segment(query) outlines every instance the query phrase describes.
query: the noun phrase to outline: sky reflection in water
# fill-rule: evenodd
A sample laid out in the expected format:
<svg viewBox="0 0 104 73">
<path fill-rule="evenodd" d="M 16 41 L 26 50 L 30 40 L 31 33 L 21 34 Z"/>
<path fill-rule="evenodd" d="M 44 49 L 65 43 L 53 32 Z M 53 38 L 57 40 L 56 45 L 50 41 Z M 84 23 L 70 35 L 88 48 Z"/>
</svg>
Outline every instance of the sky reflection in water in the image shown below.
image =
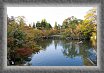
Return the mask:
<svg viewBox="0 0 104 73">
<path fill-rule="evenodd" d="M 59 40 L 42 40 L 44 41 L 39 41 L 38 44 L 39 45 L 43 48 L 43 50 L 39 50 L 41 51 L 36 54 L 33 53 L 32 56 L 32 58 L 30 62 L 32 66 L 93 66 L 93 64 L 90 64 L 92 63 L 88 60 L 89 56 L 89 50 L 94 48 L 92 47 L 91 42 L 87 41 L 83 41 L 83 42 L 82 44 L 78 44 L 79 41 L 75 41 Z"/>
</svg>

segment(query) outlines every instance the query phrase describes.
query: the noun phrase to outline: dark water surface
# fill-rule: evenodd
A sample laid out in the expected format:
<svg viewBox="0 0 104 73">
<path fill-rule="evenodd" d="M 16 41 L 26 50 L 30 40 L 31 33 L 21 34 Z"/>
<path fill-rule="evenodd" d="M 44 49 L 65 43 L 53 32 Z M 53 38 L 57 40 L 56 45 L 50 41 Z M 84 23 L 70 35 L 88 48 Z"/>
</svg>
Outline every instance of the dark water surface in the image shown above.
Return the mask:
<svg viewBox="0 0 104 73">
<path fill-rule="evenodd" d="M 34 54 L 33 52 L 31 60 L 29 63 L 33 66 L 93 66 L 97 64 L 96 59 L 97 61 L 96 50 L 95 52 L 96 48 L 97 47 L 92 46 L 92 43 L 89 41 L 81 41 L 81 44 L 80 41 L 76 41 L 62 40 L 44 40 L 40 41 L 36 44 L 39 45 L 40 45 L 42 49 L 43 50 L 41 50 L 37 53 Z"/>
</svg>

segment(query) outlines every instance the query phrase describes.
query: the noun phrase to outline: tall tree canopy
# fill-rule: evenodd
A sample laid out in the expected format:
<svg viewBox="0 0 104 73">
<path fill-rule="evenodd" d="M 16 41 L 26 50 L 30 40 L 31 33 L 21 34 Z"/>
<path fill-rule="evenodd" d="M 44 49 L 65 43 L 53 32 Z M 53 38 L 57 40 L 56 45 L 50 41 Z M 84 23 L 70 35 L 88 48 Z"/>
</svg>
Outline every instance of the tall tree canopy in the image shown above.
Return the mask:
<svg viewBox="0 0 104 73">
<path fill-rule="evenodd" d="M 89 10 L 85 16 L 84 15 L 85 20 L 87 20 L 92 24 L 97 24 L 97 10 L 98 9 L 94 8 L 90 10 Z"/>
<path fill-rule="evenodd" d="M 37 21 L 36 26 L 38 29 L 48 29 L 52 28 L 51 24 L 46 21 L 46 19 L 42 19 L 41 24 L 40 21 Z"/>
<path fill-rule="evenodd" d="M 56 23 L 55 21 L 54 29 L 58 29 L 57 21 Z"/>
<path fill-rule="evenodd" d="M 70 27 L 75 28 L 76 25 L 82 22 L 82 20 L 80 19 L 75 18 L 77 17 L 71 16 L 73 17 L 69 17 L 63 21 L 62 26 L 62 28 L 66 28 Z"/>
<path fill-rule="evenodd" d="M 33 28 L 35 28 L 35 23 L 33 21 Z"/>
<path fill-rule="evenodd" d="M 94 8 L 90 10 L 89 10 L 85 16 L 84 19 L 85 17 L 84 24 L 89 25 L 89 27 L 92 27 L 91 30 L 92 28 L 91 32 L 93 33 L 91 33 L 92 37 L 96 39 L 97 26 L 97 10 L 98 9 Z M 88 29 L 90 30 L 89 28 Z"/>
</svg>

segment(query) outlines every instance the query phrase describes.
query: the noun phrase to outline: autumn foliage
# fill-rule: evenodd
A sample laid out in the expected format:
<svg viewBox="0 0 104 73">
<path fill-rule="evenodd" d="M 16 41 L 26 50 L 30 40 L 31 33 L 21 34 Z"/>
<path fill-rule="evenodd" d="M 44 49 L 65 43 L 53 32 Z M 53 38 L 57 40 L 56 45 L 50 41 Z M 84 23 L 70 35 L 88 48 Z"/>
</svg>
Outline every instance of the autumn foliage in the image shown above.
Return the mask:
<svg viewBox="0 0 104 73">
<path fill-rule="evenodd" d="M 96 31 L 97 31 L 96 29 L 97 25 L 96 20 L 97 22 L 96 17 L 97 17 L 96 13 L 96 9 L 94 7 L 94 9 L 87 11 L 89 12 L 85 15 L 85 19 L 83 20 L 77 18 L 73 16 L 69 17 L 64 20 L 63 21 L 62 25 L 58 24 L 56 23 L 58 22 L 55 22 L 55 26 L 53 28 L 50 23 L 45 20 L 47 19 L 42 19 L 41 21 L 37 21 L 35 25 L 35 21 L 33 24 L 33 26 L 26 24 L 24 19 L 26 18 L 21 16 L 14 18 L 16 17 L 7 18 L 7 28 L 8 26 L 7 33 L 7 37 L 8 53 L 8 59 L 9 57 L 12 61 L 13 59 L 14 58 L 18 57 L 22 59 L 24 59 L 22 58 L 27 57 L 31 55 L 33 51 L 34 52 L 39 52 L 40 49 L 42 49 L 41 46 L 37 45 L 37 42 L 40 40 L 42 40 L 42 37 L 48 37 L 54 35 L 60 35 L 63 37 L 61 38 L 67 39 L 65 38 L 70 37 L 74 39 L 74 38 L 80 40 L 78 39 L 82 39 L 85 38 L 83 39 L 89 38 L 90 40 L 91 36 L 93 39 L 96 35 Z M 11 59 L 12 52 L 15 52 L 13 57 Z"/>
<path fill-rule="evenodd" d="M 15 50 L 17 55 L 17 56 L 22 57 L 26 57 L 31 55 L 32 53 L 32 49 L 26 48 L 20 48 Z"/>
</svg>

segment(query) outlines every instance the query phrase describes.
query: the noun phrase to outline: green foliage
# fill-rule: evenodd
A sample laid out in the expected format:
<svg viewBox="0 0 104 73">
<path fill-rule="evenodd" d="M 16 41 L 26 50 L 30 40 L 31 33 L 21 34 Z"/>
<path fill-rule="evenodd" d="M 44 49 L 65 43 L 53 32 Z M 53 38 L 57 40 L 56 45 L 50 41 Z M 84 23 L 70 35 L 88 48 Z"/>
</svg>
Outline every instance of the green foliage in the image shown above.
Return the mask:
<svg viewBox="0 0 104 73">
<path fill-rule="evenodd" d="M 45 29 L 51 29 L 53 27 L 49 24 L 51 23 L 46 23 Z"/>
<path fill-rule="evenodd" d="M 33 28 L 35 28 L 35 23 L 33 23 Z"/>
<path fill-rule="evenodd" d="M 16 61 L 18 58 L 20 62 L 21 61 L 25 58 L 29 56 L 33 50 L 33 49 L 37 49 L 35 46 L 36 44 L 34 40 L 36 37 L 40 37 L 41 33 L 40 32 L 38 33 L 34 28 L 30 28 L 30 27 L 25 25 L 25 23 L 21 17 L 14 19 L 9 18 L 8 25 L 7 24 L 8 27 L 7 32 L 7 36 L 8 50 L 8 59 L 12 61 L 16 62 Z M 40 35 L 35 35 L 35 34 L 39 34 Z M 17 21 L 18 19 L 18 23 Z M 38 49 L 39 51 L 39 48 Z M 26 53 L 23 53 L 24 52 Z"/>
<path fill-rule="evenodd" d="M 64 20 L 62 26 L 63 29 L 65 29 L 69 27 L 73 29 L 75 29 L 77 24 L 79 24 L 83 21 L 81 19 L 77 19 L 77 18 L 73 16 L 71 17 L 70 17 Z"/>
<path fill-rule="evenodd" d="M 23 16 L 19 16 L 15 18 L 15 22 L 18 24 L 19 28 L 20 29 L 21 29 L 26 25 L 25 21 L 25 17 Z"/>
<path fill-rule="evenodd" d="M 68 28 L 62 33 L 63 37 L 70 37 L 71 33 L 71 29 L 69 28 Z"/>
<path fill-rule="evenodd" d="M 42 29 L 40 30 L 47 29 L 51 29 L 53 27 L 49 24 L 51 23 L 47 23 L 46 19 L 43 19 L 40 24 L 40 21 L 37 21 L 36 25 L 37 29 Z"/>
<path fill-rule="evenodd" d="M 38 29 L 42 27 L 40 22 L 38 21 L 37 20 L 36 26 Z"/>
<path fill-rule="evenodd" d="M 97 40 L 96 39 L 96 34 L 97 28 L 96 30 L 97 25 L 96 20 L 97 22 L 96 17 L 97 17 L 96 14 L 96 10 L 95 8 L 89 11 L 88 12 L 85 16 L 85 19 L 84 20 L 78 19 L 77 18 L 73 16 L 65 19 L 62 24 L 62 26 L 56 23 L 58 22 L 55 22 L 55 24 L 53 28 L 52 28 L 51 24 L 46 21 L 46 19 L 42 19 L 41 23 L 40 21 L 38 21 L 36 22 L 36 26 L 34 22 L 32 27 L 31 25 L 27 26 L 26 22 L 25 24 L 25 18 L 20 16 L 19 16 L 15 18 L 13 17 L 9 18 L 8 16 L 7 21 L 7 28 L 8 26 L 7 32 L 7 36 L 8 52 L 8 57 L 12 60 L 16 59 L 17 58 L 21 59 L 22 60 L 28 56 L 34 51 L 35 54 L 35 52 L 39 52 L 39 50 L 43 48 L 38 45 L 37 46 L 37 41 L 38 43 L 40 39 L 41 41 L 43 37 L 48 37 L 54 35 L 61 35 L 63 39 L 68 38 L 66 37 L 70 37 L 74 39 L 85 39 L 89 38 Z M 22 53 L 23 52 L 25 53 Z M 23 58 L 20 58 L 21 57 Z"/>
<path fill-rule="evenodd" d="M 58 29 L 57 21 L 56 23 L 55 21 L 54 29 Z"/>
<path fill-rule="evenodd" d="M 45 28 L 45 27 L 47 23 L 47 22 L 44 18 L 41 22 L 41 27 L 44 28 Z"/>
<path fill-rule="evenodd" d="M 90 10 L 89 10 L 87 14 L 85 16 L 85 20 L 81 20 L 76 18 L 73 16 L 68 18 L 63 21 L 62 28 L 64 30 L 62 34 L 63 34 L 64 37 L 68 37 L 79 38 L 79 39 L 84 38 L 84 39 L 89 38 L 94 34 L 91 33 L 96 33 L 96 20 L 97 22 L 96 17 L 97 17 L 96 13 L 96 9 L 95 8 Z"/>
<path fill-rule="evenodd" d="M 92 24 L 97 24 L 97 12 L 96 8 L 92 8 L 94 9 L 89 10 L 85 16 L 85 18 L 84 16 L 85 20 L 87 20 Z"/>
</svg>

